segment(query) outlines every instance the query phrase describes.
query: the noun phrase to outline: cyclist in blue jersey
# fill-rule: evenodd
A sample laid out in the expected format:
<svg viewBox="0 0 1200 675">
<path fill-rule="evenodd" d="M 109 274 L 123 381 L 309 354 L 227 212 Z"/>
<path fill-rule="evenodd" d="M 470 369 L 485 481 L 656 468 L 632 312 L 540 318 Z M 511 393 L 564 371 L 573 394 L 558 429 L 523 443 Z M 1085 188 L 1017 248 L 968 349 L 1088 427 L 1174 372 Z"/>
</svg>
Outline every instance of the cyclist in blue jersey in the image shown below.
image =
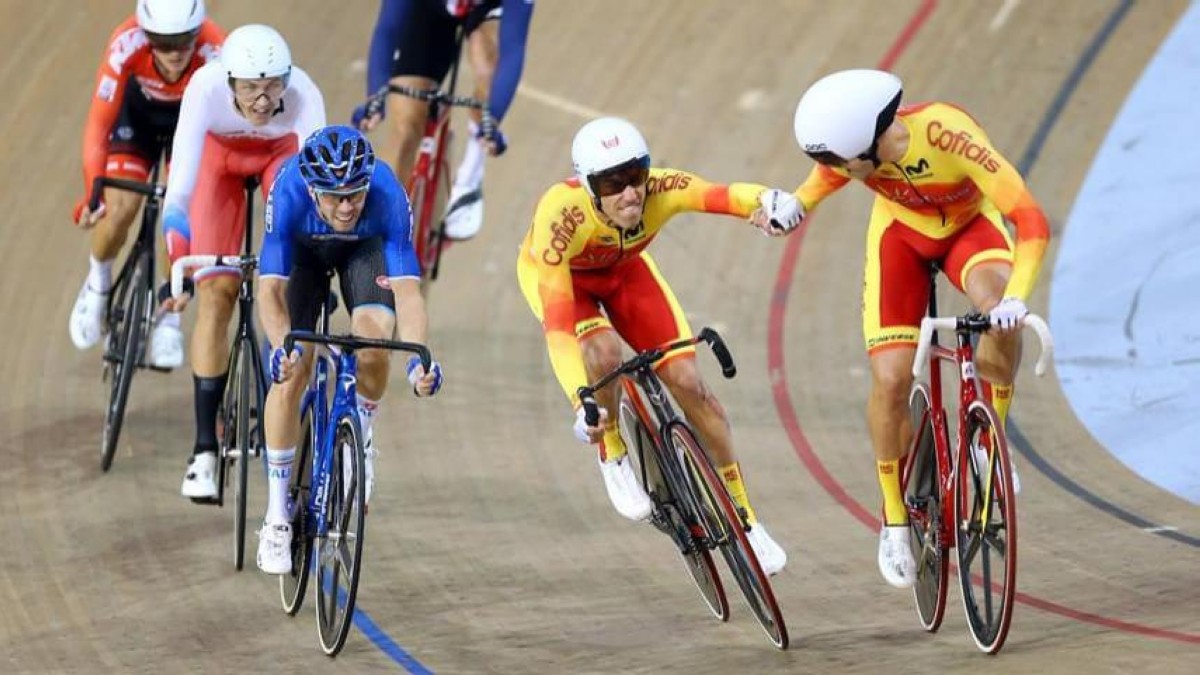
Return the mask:
<svg viewBox="0 0 1200 675">
<path fill-rule="evenodd" d="M 419 286 L 420 272 L 411 240 L 411 215 L 407 194 L 386 165 L 376 163 L 372 147 L 360 132 L 346 125 L 320 128 L 307 138 L 299 154 L 284 162 L 271 190 L 265 212 L 265 235 L 260 255 L 259 318 L 272 348 L 269 363 L 273 382 L 265 404 L 264 427 L 268 458 L 269 497 L 256 560 L 263 572 L 281 574 L 291 571 L 291 533 L 287 500 L 288 484 L 299 435 L 299 408 L 312 363 L 312 355 L 298 345 L 287 355 L 282 345 L 289 330 L 313 330 L 328 294 L 332 275 L 338 274 L 343 301 L 351 317 L 351 332 L 359 337 L 391 339 L 397 327 L 400 340 L 426 344 L 427 318 Z M 373 486 L 375 449 L 371 427 L 387 384 L 390 352 L 383 350 L 360 350 L 358 357 L 358 404 L 365 442 L 365 496 L 369 500 Z M 442 371 L 436 360 L 427 373 L 415 356 L 407 362 L 408 378 L 417 396 L 433 396 L 441 387 Z"/>
<path fill-rule="evenodd" d="M 487 101 L 489 115 L 499 126 L 515 95 L 521 75 L 534 0 L 382 0 L 378 19 L 371 41 L 367 74 L 368 103 L 355 110 L 353 120 L 363 130 L 373 129 L 385 115 L 392 120 L 390 136 L 379 152 L 402 180 L 409 180 L 428 113 L 428 104 L 407 96 L 386 93 L 387 84 L 421 89 L 436 89 L 459 54 L 455 50 L 455 34 L 460 25 L 464 33 L 464 49 L 475 77 L 474 98 Z M 485 152 L 493 156 L 503 154 L 507 141 L 497 127 L 490 139 L 482 136 L 479 112 L 473 111 L 469 131 L 480 142 L 468 144 L 448 200 L 445 235 L 453 239 L 467 239 L 478 233 L 483 221 L 482 188 Z"/>
</svg>

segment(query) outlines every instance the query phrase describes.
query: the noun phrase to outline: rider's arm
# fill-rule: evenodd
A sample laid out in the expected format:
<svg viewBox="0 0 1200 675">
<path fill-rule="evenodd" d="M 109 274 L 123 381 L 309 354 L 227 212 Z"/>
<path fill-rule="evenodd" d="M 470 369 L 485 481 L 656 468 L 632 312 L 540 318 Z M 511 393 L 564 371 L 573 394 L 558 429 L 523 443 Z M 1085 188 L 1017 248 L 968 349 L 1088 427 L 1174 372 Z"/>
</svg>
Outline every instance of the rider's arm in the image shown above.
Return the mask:
<svg viewBox="0 0 1200 675">
<path fill-rule="evenodd" d="M 194 75 L 184 93 L 172 145 L 172 160 L 163 209 L 163 230 L 171 262 L 190 252 L 190 229 L 188 219 L 188 210 L 198 174 L 207 130 L 211 90 L 209 83 Z M 224 73 L 219 65 L 210 64 L 197 71 L 197 75 L 219 76 L 224 86 Z"/>
<path fill-rule="evenodd" d="M 299 96 L 299 111 L 294 124 L 294 131 L 297 136 L 297 143 L 300 147 L 311 133 L 326 125 L 325 104 L 320 90 L 307 73 L 295 66 L 289 81 L 289 87 L 295 89 Z"/>
<path fill-rule="evenodd" d="M 823 199 L 845 186 L 851 180 L 849 175 L 821 164 L 816 164 L 806 179 L 793 193 L 802 206 L 805 213 L 811 213 Z"/>
<path fill-rule="evenodd" d="M 285 196 L 277 199 L 277 192 L 273 185 L 264 212 L 265 232 L 259 258 L 259 281 L 257 299 L 259 319 L 271 347 L 281 347 L 291 325 L 286 299 L 286 291 L 291 268 L 291 250 L 292 244 L 289 224 L 292 218 L 292 209 Z M 283 181 L 277 180 L 275 186 L 282 185 Z"/>
<path fill-rule="evenodd" d="M 119 115 L 129 75 L 122 68 L 133 52 L 127 47 L 131 40 L 130 34 L 139 30 L 135 18 L 131 17 L 113 32 L 96 76 L 96 82 L 83 135 L 82 156 L 83 173 L 85 185 L 84 200 L 88 199 L 95 179 L 105 173 L 105 166 L 109 150 L 109 135 Z M 75 217 L 78 218 L 78 207 L 82 205 L 77 205 Z"/>
<path fill-rule="evenodd" d="M 758 196 L 766 187 L 758 184 L 744 183 L 719 184 L 710 182 L 694 174 L 673 169 L 654 169 L 651 173 L 651 185 L 656 196 L 661 195 L 659 202 L 663 203 L 671 213 L 688 212 L 699 212 L 747 217 L 759 207 Z"/>
<path fill-rule="evenodd" d="M 490 90 L 488 105 L 489 113 L 498 123 L 502 120 L 515 96 L 524 65 L 526 46 L 533 9 L 533 0 L 505 0 L 499 30 L 498 59 Z"/>
<path fill-rule="evenodd" d="M 381 0 L 379 13 L 370 44 L 367 65 L 367 97 L 372 96 L 388 83 L 391 75 L 391 69 L 395 52 L 398 48 L 404 18 L 408 13 L 409 6 L 412 0 Z"/>
<path fill-rule="evenodd" d="M 1031 292 L 1040 269 L 1049 237 L 1050 229 L 1044 213 L 1028 189 L 1021 175 L 1011 163 L 995 149 L 986 134 L 967 113 L 952 107 L 953 123 L 967 133 L 972 142 L 983 147 L 977 157 L 988 157 L 986 161 L 972 161 L 962 155 L 946 153 L 948 157 L 953 157 L 980 190 L 1015 227 L 1016 238 L 1012 274 L 1005 291 L 1005 297 L 1015 297 L 1026 300 Z"/>
<path fill-rule="evenodd" d="M 564 391 L 574 406 L 578 407 L 577 389 L 589 383 L 582 353 L 575 331 L 575 309 L 570 260 L 582 250 L 594 225 L 586 221 L 572 228 L 562 226 L 563 213 L 570 210 L 556 194 L 565 189 L 561 184 L 551 189 L 540 201 L 533 220 L 529 254 L 536 268 L 537 290 L 542 308 L 543 329 L 553 370 Z"/>
<path fill-rule="evenodd" d="M 385 197 L 383 201 L 388 207 L 383 245 L 386 272 L 393 293 L 399 339 L 426 345 L 428 324 L 424 300 L 420 290 L 420 269 L 412 239 L 412 219 L 411 206 L 405 192 L 387 165 L 380 163 L 376 167 L 371 190 L 380 190 Z"/>
</svg>

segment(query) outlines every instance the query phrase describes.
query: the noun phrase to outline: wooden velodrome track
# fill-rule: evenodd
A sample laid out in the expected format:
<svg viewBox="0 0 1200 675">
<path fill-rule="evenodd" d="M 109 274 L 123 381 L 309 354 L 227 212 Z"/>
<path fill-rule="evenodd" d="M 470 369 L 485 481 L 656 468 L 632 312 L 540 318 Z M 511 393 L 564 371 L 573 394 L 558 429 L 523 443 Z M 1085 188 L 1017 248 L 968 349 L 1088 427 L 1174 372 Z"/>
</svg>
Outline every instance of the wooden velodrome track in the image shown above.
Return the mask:
<svg viewBox="0 0 1200 675">
<path fill-rule="evenodd" d="M 568 172 L 570 136 L 589 114 L 618 113 L 642 125 L 659 165 L 679 166 L 719 181 L 752 180 L 793 188 L 810 167 L 791 141 L 791 110 L 806 84 L 831 69 L 888 63 L 905 78 L 909 101 L 936 98 L 962 103 L 980 117 L 995 143 L 1015 162 L 1029 147 L 1079 60 L 1121 5 L 1119 0 L 902 2 L 541 1 L 536 12 L 521 94 L 505 124 L 513 149 L 488 172 L 487 226 L 477 241 L 452 249 L 431 297 L 434 352 L 446 366 L 448 387 L 432 401 L 414 401 L 398 385 L 379 424 L 380 478 L 369 522 L 365 574 L 358 605 L 375 627 L 354 631 L 336 662 L 320 656 L 310 606 L 293 620 L 279 612 L 275 579 L 230 566 L 228 511 L 196 506 L 177 496 L 181 469 L 190 447 L 192 410 L 189 372 L 137 375 L 117 463 L 107 476 L 97 469 L 103 397 L 97 352 L 78 353 L 67 338 L 66 319 L 86 265 L 86 240 L 67 220 L 80 189 L 78 145 L 95 70 L 107 34 L 132 8 L 132 1 L 2 0 L 0 86 L 8 95 L 0 138 L 6 218 L 0 223 L 0 303 L 5 347 L 0 353 L 0 542 L 0 672 L 234 672 L 428 670 L 439 672 L 1194 672 L 1200 638 L 1196 510 L 1126 472 L 1074 420 L 1053 377 L 1023 376 L 1013 416 L 1039 455 L 1097 498 L 1086 502 L 1018 456 L 1022 474 L 1019 604 L 1007 646 L 996 659 L 977 654 L 964 625 L 955 588 L 941 633 L 926 636 L 915 622 L 910 594 L 885 587 L 875 567 L 877 492 L 862 413 L 868 384 L 858 316 L 867 192 L 857 187 L 834 197 L 793 241 L 767 240 L 731 218 L 683 216 L 652 249 L 694 322 L 723 329 L 741 367 L 737 380 L 723 383 L 707 358 L 705 368 L 730 412 L 756 508 L 790 555 L 789 568 L 773 582 L 793 636 L 791 651 L 772 650 L 737 599 L 727 626 L 708 618 L 668 542 L 648 527 L 629 524 L 610 509 L 592 456 L 570 436 L 571 415 L 551 375 L 540 334 L 515 284 L 514 255 L 538 195 Z M 1028 180 L 1057 228 L 1063 222 L 1097 146 L 1133 82 L 1186 4 L 1180 0 L 1135 3 L 1106 38 L 1039 149 Z M 280 27 L 301 64 L 324 90 L 331 120 L 343 120 L 359 98 L 375 2 L 209 1 L 211 15 L 228 28 L 255 20 Z M 1133 527 L 1095 504 L 1100 502 L 1180 530 L 1174 540 Z M 1045 312 L 1049 261 L 1032 308 Z"/>
</svg>

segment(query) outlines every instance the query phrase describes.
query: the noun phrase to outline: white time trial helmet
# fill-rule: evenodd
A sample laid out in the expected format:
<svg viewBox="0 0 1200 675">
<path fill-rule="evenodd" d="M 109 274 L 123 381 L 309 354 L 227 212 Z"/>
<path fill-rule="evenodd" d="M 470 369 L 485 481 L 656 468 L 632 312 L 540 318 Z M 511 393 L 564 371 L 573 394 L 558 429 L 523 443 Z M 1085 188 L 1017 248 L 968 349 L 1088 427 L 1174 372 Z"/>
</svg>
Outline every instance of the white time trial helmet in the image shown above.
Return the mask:
<svg viewBox="0 0 1200 675">
<path fill-rule="evenodd" d="M 139 27 L 147 33 L 157 36 L 171 36 L 198 32 L 205 18 L 205 6 L 203 0 L 137 0 L 136 17 Z"/>
<path fill-rule="evenodd" d="M 650 162 L 650 153 L 644 137 L 632 123 L 618 117 L 602 117 L 589 122 L 579 129 L 572 142 L 572 158 L 574 170 L 579 180 L 592 197 L 607 196 L 618 187 L 603 178 L 628 171 L 640 173 L 640 181 L 626 184 L 639 185 L 645 182 Z M 639 176 L 632 176 L 635 181 Z"/>
<path fill-rule="evenodd" d="M 280 77 L 286 79 L 293 67 L 289 48 L 281 34 L 272 27 L 260 24 L 248 24 L 240 27 L 229 33 L 221 48 L 220 58 L 230 78 L 253 79 Z"/>
<path fill-rule="evenodd" d="M 794 118 L 794 133 L 800 148 L 813 159 L 826 164 L 842 164 L 851 159 L 870 159 L 878 165 L 877 140 L 893 122 L 902 94 L 902 82 L 896 75 L 878 70 L 856 69 L 836 72 L 821 78 L 804 93 L 797 106 Z"/>
</svg>

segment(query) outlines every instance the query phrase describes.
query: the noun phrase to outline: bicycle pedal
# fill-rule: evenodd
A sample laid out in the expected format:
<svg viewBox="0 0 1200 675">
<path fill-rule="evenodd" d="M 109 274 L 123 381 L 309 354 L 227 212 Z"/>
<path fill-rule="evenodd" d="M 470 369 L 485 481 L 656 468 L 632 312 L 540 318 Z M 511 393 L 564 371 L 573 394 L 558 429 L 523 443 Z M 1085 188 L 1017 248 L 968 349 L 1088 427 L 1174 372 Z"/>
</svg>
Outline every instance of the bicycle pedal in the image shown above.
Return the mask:
<svg viewBox="0 0 1200 675">
<path fill-rule="evenodd" d="M 222 501 L 216 497 L 192 497 L 191 500 L 194 504 L 220 506 L 222 505 Z"/>
<path fill-rule="evenodd" d="M 173 372 L 173 368 L 162 367 L 154 365 L 147 364 L 142 367 L 155 372 L 164 373 L 168 373 Z"/>
</svg>

